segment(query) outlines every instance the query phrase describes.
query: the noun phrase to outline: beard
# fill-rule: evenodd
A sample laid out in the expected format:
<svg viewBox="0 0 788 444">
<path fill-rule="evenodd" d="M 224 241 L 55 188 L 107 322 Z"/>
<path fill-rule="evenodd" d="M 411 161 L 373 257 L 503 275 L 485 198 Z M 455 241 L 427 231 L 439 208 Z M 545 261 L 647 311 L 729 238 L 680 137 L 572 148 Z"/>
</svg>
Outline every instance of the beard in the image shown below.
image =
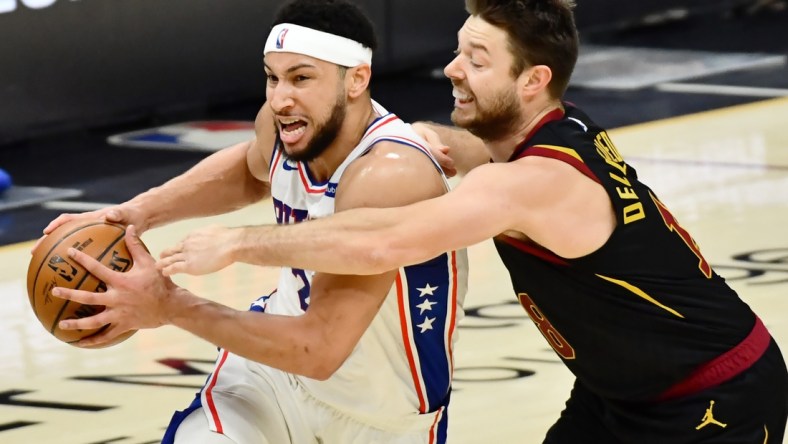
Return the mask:
<svg viewBox="0 0 788 444">
<path fill-rule="evenodd" d="M 483 104 L 474 96 L 476 107 L 476 115 L 471 119 L 463 119 L 459 110 L 455 109 L 451 115 L 451 120 L 456 126 L 466 129 L 472 134 L 486 141 L 495 141 L 506 137 L 516 130 L 521 116 L 521 105 L 513 89 L 498 91 L 487 103 Z"/>
<path fill-rule="evenodd" d="M 314 160 L 322 154 L 336 138 L 339 132 L 346 115 L 346 96 L 343 89 L 338 94 L 330 115 L 326 121 L 319 125 L 315 124 L 315 133 L 313 137 L 302 151 L 295 153 L 290 153 L 284 148 L 282 152 L 286 159 L 297 162 L 308 162 Z"/>
</svg>

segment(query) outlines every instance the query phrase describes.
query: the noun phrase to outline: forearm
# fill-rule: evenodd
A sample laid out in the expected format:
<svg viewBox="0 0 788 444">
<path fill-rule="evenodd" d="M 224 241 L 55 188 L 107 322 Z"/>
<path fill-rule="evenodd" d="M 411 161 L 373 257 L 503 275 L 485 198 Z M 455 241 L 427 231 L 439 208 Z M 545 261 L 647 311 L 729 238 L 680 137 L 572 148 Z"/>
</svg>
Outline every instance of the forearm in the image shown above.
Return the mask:
<svg viewBox="0 0 788 444">
<path fill-rule="evenodd" d="M 250 173 L 246 159 L 246 153 L 250 142 L 244 142 L 217 152 L 206 158 L 184 173 L 135 197 L 123 205 L 134 207 L 142 214 L 148 228 L 164 225 L 179 220 L 228 212 L 242 207 L 266 197 L 269 191 L 268 184 L 255 179 Z"/>
<path fill-rule="evenodd" d="M 452 191 L 444 195 L 404 206 L 391 208 L 358 208 L 339 212 L 327 217 L 289 225 L 234 228 L 232 239 L 222 243 L 230 246 L 233 261 L 269 266 L 287 266 L 335 274 L 356 275 L 378 274 L 401 267 L 424 262 L 448 251 L 458 250 L 490 238 L 512 227 L 515 214 L 502 174 L 509 171 L 507 164 L 482 166 L 473 171 Z"/>
<path fill-rule="evenodd" d="M 443 143 L 450 147 L 448 154 L 453 160 L 458 173 L 461 175 L 465 175 L 472 169 L 478 166 L 489 162 L 490 156 L 482 140 L 471 134 L 466 130 L 452 126 L 443 125 L 432 122 L 421 122 L 437 133 Z"/>
<path fill-rule="evenodd" d="M 313 327 L 310 332 L 308 317 L 303 316 L 281 316 L 249 311 L 240 311 L 196 296 L 185 289 L 179 288 L 169 296 L 167 323 L 187 331 L 215 345 L 245 358 L 289 372 L 317 379 L 324 379 L 331 375 L 338 365 L 333 364 L 332 358 L 327 355 L 331 349 L 330 344 L 322 342 L 321 336 Z"/>
<path fill-rule="evenodd" d="M 404 266 L 422 262 L 446 251 L 440 242 L 432 242 L 424 240 L 439 237 L 440 225 L 421 219 L 416 219 L 403 224 L 399 213 L 403 208 L 389 209 L 355 209 L 337 213 L 328 218 L 287 225 L 271 225 L 240 227 L 235 229 L 231 240 L 233 261 L 265 266 L 286 266 L 335 274 L 352 275 L 365 275 L 378 274 Z M 411 235 L 400 235 L 407 232 Z"/>
</svg>

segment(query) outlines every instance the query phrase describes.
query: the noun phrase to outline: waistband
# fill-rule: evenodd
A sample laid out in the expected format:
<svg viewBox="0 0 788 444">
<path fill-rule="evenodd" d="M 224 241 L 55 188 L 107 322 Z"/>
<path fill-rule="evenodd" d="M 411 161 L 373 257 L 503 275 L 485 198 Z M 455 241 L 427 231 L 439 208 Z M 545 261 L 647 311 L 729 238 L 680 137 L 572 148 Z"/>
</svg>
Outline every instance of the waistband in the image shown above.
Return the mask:
<svg viewBox="0 0 788 444">
<path fill-rule="evenodd" d="M 733 378 L 748 369 L 763 356 L 771 341 L 771 336 L 761 320 L 756 316 L 755 325 L 747 337 L 732 349 L 703 365 L 695 371 L 687 378 L 673 386 L 659 396 L 656 400 L 663 401 L 689 395 L 717 386 Z"/>
</svg>

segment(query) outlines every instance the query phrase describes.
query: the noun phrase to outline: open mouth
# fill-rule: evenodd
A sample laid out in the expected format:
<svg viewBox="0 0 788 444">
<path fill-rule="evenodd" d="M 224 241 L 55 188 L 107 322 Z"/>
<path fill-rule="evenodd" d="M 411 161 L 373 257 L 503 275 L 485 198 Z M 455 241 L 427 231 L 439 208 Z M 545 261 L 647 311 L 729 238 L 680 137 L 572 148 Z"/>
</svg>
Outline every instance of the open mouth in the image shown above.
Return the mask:
<svg viewBox="0 0 788 444">
<path fill-rule="evenodd" d="M 307 126 L 307 122 L 301 119 L 295 118 L 285 118 L 279 119 L 280 137 L 283 142 L 289 144 L 295 143 L 302 137 L 306 130 Z"/>
<path fill-rule="evenodd" d="M 452 94 L 455 99 L 455 103 L 458 104 L 462 105 L 467 104 L 473 101 L 473 97 L 469 95 L 462 92 L 455 88 L 454 90 L 453 88 Z"/>
</svg>

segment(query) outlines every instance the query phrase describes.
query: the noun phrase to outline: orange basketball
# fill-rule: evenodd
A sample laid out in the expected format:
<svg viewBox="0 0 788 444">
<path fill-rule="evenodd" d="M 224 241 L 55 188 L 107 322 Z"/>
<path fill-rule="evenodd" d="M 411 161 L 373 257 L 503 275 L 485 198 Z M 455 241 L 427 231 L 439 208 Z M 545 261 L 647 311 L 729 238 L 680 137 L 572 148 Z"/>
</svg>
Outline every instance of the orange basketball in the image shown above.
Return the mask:
<svg viewBox="0 0 788 444">
<path fill-rule="evenodd" d="M 61 330 L 58 326 L 59 320 L 84 318 L 98 313 L 104 310 L 104 306 L 88 305 L 51 296 L 51 292 L 54 287 L 58 287 L 102 292 L 106 290 L 106 285 L 89 273 L 73 259 L 67 256 L 67 250 L 72 247 L 85 253 L 113 270 L 124 272 L 132 268 L 133 262 L 124 240 L 125 226 L 99 221 L 76 220 L 63 224 L 47 236 L 33 251 L 27 274 L 27 282 L 29 301 L 35 314 L 46 330 L 60 340 L 70 344 L 106 329 L 108 324 L 98 329 L 84 330 Z M 119 343 L 136 332 L 130 331 L 120 336 L 113 344 Z"/>
</svg>

